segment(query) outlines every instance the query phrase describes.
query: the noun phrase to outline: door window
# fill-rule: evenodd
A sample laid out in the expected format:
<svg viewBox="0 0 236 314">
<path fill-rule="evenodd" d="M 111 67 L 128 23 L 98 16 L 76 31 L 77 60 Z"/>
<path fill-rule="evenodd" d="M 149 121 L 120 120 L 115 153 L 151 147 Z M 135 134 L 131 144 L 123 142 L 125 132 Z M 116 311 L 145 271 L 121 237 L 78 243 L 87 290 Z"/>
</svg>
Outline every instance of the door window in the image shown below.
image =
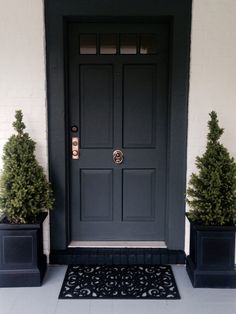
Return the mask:
<svg viewBox="0 0 236 314">
<path fill-rule="evenodd" d="M 158 36 L 155 34 L 146 33 L 142 34 L 130 33 L 122 34 L 108 33 L 94 34 L 89 33 L 85 34 L 80 34 L 80 55 L 91 55 L 98 54 L 102 55 L 107 54 L 115 55 L 119 54 L 124 55 L 137 55 L 135 54 L 143 55 L 158 54 Z"/>
<path fill-rule="evenodd" d="M 97 50 L 96 38 L 96 34 L 80 34 L 80 54 L 92 54 L 92 55 L 96 54 Z"/>
<path fill-rule="evenodd" d="M 116 54 L 117 52 L 117 35 L 115 34 L 101 34 L 100 37 L 100 54 Z"/>
</svg>

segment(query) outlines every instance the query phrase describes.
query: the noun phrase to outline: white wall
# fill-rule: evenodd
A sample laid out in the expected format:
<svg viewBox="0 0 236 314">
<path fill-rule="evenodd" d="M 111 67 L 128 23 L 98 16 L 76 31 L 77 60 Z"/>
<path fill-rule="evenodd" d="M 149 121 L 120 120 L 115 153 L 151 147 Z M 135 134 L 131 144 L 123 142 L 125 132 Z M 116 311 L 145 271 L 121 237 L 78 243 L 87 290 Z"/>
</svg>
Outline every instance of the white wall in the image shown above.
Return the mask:
<svg viewBox="0 0 236 314">
<path fill-rule="evenodd" d="M 218 112 L 221 126 L 225 128 L 225 133 L 222 140 L 234 157 L 236 157 L 236 17 L 236 0 L 193 0 L 192 33 L 190 79 L 188 137 L 187 178 L 194 169 L 195 156 L 201 154 L 205 148 L 206 140 L 208 113 L 213 109 Z M 22 109 L 24 114 L 24 120 L 27 126 L 27 130 L 37 143 L 37 156 L 41 164 L 47 169 L 47 141 L 46 98 L 45 83 L 46 79 L 45 70 L 45 48 L 43 6 L 43 0 L 0 0 L 0 120 L 0 156 L 4 144 L 13 131 L 11 124 L 14 118 L 15 109 Z M 45 227 L 45 252 L 49 251 L 48 230 L 48 223 Z M 186 235 L 186 250 L 188 250 L 188 225 Z M 0 160 L 0 169 L 2 164 Z"/>
<path fill-rule="evenodd" d="M 14 119 L 15 109 L 22 109 L 24 116 L 24 121 L 33 140 L 37 142 L 36 154 L 41 165 L 47 170 L 48 165 L 47 160 L 47 123 L 46 119 L 45 58 L 44 22 L 43 11 L 43 0 L 0 0 L 0 157 L 2 154 L 2 148 L 7 139 L 13 132 L 12 123 Z M 48 224 L 46 224 L 44 233 L 45 245 L 45 251 L 48 252 Z M 0 162 L 0 169 L 2 166 L 2 159 Z"/>
<path fill-rule="evenodd" d="M 195 169 L 195 159 L 196 155 L 202 154 L 205 147 L 206 141 L 208 114 L 211 110 L 215 110 L 218 114 L 220 125 L 225 128 L 225 132 L 222 137 L 222 141 L 228 149 L 232 155 L 236 158 L 236 0 L 193 0 L 192 23 L 191 48 L 190 79 L 189 104 L 188 141 L 187 178 Z M 188 251 L 188 225 L 187 223 L 186 236 L 186 251 Z"/>
</svg>

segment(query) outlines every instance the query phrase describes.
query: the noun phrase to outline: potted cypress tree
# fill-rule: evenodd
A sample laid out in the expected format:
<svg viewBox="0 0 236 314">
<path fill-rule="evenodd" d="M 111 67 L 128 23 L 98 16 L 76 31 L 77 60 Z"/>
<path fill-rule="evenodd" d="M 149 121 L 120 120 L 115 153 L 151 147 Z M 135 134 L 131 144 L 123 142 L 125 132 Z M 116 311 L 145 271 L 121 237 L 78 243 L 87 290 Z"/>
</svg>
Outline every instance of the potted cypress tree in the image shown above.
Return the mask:
<svg viewBox="0 0 236 314">
<path fill-rule="evenodd" d="M 235 254 L 236 196 L 236 165 L 233 158 L 231 158 L 226 148 L 221 144 L 219 140 L 224 130 L 219 126 L 216 112 L 212 111 L 210 117 L 208 124 L 209 131 L 207 144 L 205 153 L 200 157 L 196 157 L 196 166 L 198 170 L 198 174 L 192 174 L 190 178 L 187 190 L 187 200 L 190 210 L 186 215 L 190 223 L 190 253 L 187 257 L 186 266 L 187 271 L 194 287 L 208 287 L 215 288 L 236 287 Z"/>
<path fill-rule="evenodd" d="M 0 209 L 2 215 L 0 219 L 0 287 L 23 286 L 40 286 L 46 270 L 46 257 L 43 253 L 42 228 L 43 222 L 47 215 L 47 210 L 52 208 L 53 204 L 52 190 L 43 171 L 43 169 L 38 163 L 34 155 L 35 147 L 35 142 L 30 138 L 28 133 L 24 132 L 25 126 L 22 120 L 24 118 L 20 110 L 15 113 L 15 121 L 13 124 L 16 134 L 12 135 L 4 146 L 3 159 L 3 169 L 0 179 Z"/>
</svg>

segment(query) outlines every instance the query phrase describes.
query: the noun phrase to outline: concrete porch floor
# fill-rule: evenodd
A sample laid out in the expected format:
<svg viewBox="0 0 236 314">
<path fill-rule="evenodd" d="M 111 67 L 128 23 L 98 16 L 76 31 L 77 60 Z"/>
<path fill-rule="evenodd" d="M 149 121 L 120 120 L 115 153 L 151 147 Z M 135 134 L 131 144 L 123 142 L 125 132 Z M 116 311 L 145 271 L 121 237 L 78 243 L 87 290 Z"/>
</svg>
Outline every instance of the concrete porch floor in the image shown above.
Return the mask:
<svg viewBox="0 0 236 314">
<path fill-rule="evenodd" d="M 66 266 L 54 266 L 50 265 L 48 269 L 47 274 L 41 287 L 31 288 L 0 288 L 0 314 L 160 314 L 186 314 L 231 314 L 236 313 L 236 289 L 193 289 L 185 270 L 185 266 L 174 265 L 173 269 L 181 297 L 181 300 L 172 300 L 168 301 L 162 300 L 78 300 L 58 300 L 58 296 L 64 276 L 66 270 Z"/>
</svg>

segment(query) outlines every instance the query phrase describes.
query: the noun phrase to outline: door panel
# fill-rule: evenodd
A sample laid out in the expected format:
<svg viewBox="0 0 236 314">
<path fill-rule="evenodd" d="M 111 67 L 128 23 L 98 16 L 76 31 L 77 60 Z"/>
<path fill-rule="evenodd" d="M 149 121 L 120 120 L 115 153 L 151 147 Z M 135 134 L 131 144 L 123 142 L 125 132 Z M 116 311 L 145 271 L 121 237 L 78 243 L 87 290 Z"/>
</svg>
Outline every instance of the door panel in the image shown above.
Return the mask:
<svg viewBox="0 0 236 314">
<path fill-rule="evenodd" d="M 98 147 L 109 148 L 113 148 L 113 81 L 112 66 L 106 65 L 80 65 L 80 93 L 81 97 L 80 101 L 81 115 L 81 119 L 80 123 L 81 127 L 81 148 L 94 148 Z"/>
<path fill-rule="evenodd" d="M 78 127 L 78 132 L 69 132 L 69 140 L 75 136 L 80 138 L 80 158 L 76 160 L 70 159 L 70 225 L 71 241 L 127 240 L 148 240 L 163 241 L 165 237 L 166 158 L 167 126 L 167 81 L 168 59 L 168 25 L 156 24 L 133 24 L 127 25 L 111 24 L 107 25 L 99 24 L 88 25 L 71 23 L 69 33 L 69 125 Z M 139 39 L 144 37 L 145 32 L 159 38 L 157 54 L 147 54 L 152 50 L 139 47 Z M 93 34 L 92 53 L 89 45 L 83 40 L 83 50 L 80 49 L 80 35 Z M 124 153 L 124 161 L 120 164 L 116 164 L 113 160 L 113 151 L 119 149 Z M 104 42 L 105 33 L 117 41 L 102 49 L 99 45 Z M 125 49 L 121 50 L 119 45 L 122 38 L 132 38 L 132 43 L 125 41 Z"/>
<path fill-rule="evenodd" d="M 146 148 L 154 147 L 155 143 L 155 121 L 156 89 L 156 65 L 125 65 L 123 71 L 124 78 L 123 79 L 124 89 L 123 93 L 124 105 L 124 119 L 123 117 L 124 125 L 124 147 L 128 148 L 141 147 L 148 147 Z"/>
<path fill-rule="evenodd" d="M 91 170 L 81 170 L 81 221 L 111 221 L 113 214 L 113 192 L 112 194 L 113 186 L 113 170 L 102 170 L 94 169 L 96 170 L 89 169 Z M 96 208 L 96 211 L 93 209 Z"/>
<path fill-rule="evenodd" d="M 155 209 L 156 197 L 155 180 L 156 182 L 155 173 L 155 169 L 137 169 L 133 170 L 123 170 L 123 221 L 155 221 Z"/>
</svg>

